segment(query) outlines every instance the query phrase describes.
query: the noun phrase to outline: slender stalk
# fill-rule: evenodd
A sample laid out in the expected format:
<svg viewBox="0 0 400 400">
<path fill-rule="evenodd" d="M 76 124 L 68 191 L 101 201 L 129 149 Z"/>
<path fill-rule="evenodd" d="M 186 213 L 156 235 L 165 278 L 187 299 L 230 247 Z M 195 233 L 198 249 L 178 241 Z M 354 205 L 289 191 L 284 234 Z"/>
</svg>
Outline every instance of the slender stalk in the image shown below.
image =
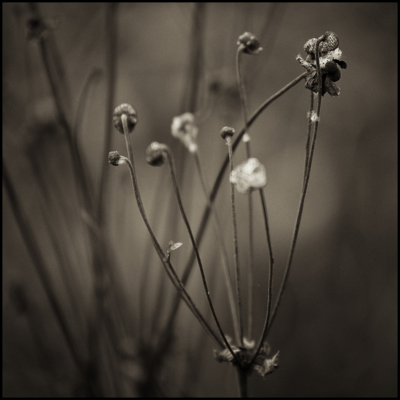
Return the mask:
<svg viewBox="0 0 400 400">
<path fill-rule="evenodd" d="M 202 264 L 196 243 L 194 238 L 182 204 L 180 193 L 177 183 L 176 175 L 175 171 L 173 155 L 170 149 L 167 145 L 163 145 L 163 149 L 167 156 L 171 177 L 178 203 L 180 212 L 184 221 L 186 227 L 190 237 L 192 244 L 198 263 L 202 278 L 203 284 L 206 294 L 208 302 L 216 324 L 226 346 L 230 351 L 236 361 L 240 366 L 240 362 L 233 351 L 229 343 L 226 338 L 218 319 L 212 302 L 209 290 L 206 280 Z"/>
<path fill-rule="evenodd" d="M 305 166 L 304 171 L 304 177 L 303 182 L 305 182 L 305 179 L 307 174 L 309 158 L 310 146 L 311 135 L 312 125 L 312 118 L 311 118 L 314 106 L 314 95 L 313 91 L 309 91 L 311 92 L 310 106 L 308 118 L 309 118 L 308 123 L 307 137 L 306 148 Z"/>
<path fill-rule="evenodd" d="M 259 116 L 269 105 L 302 80 L 306 76 L 308 72 L 304 72 L 261 104 L 238 135 L 232 145 L 232 152 L 234 153 L 242 138 L 247 129 L 254 123 Z M 209 202 L 213 203 L 219 190 L 225 171 L 229 163 L 229 156 L 227 156 L 224 161 L 220 169 L 210 194 Z M 196 237 L 196 243 L 200 246 L 204 233 L 205 229 L 207 225 L 211 210 L 209 206 L 207 205 L 201 218 L 201 222 Z M 193 254 L 186 264 L 182 278 L 182 282 L 186 283 L 191 271 L 195 256 Z"/>
<path fill-rule="evenodd" d="M 36 236 L 34 232 L 27 216 L 23 210 L 16 192 L 12 183 L 6 167 L 3 160 L 2 166 L 3 170 L 3 179 L 7 193 L 9 197 L 11 209 L 28 251 L 31 259 L 38 275 L 55 317 L 58 323 L 72 357 L 78 368 L 83 371 L 85 369 L 84 362 L 81 358 L 77 350 L 65 316 L 54 291 L 52 282 L 46 267 L 46 263 L 39 245 L 36 240 Z"/>
<path fill-rule="evenodd" d="M 242 398 L 246 398 L 248 397 L 247 388 L 247 380 L 248 374 L 247 370 L 239 366 L 238 365 L 237 369 L 239 385 L 240 393 L 240 397 Z"/>
<path fill-rule="evenodd" d="M 120 162 L 128 165 L 135 196 L 140 213 L 153 242 L 155 248 L 163 265 L 167 272 L 167 274 L 183 299 L 200 323 L 206 330 L 216 341 L 221 347 L 224 347 L 222 343 L 204 319 L 194 304 L 182 283 L 179 279 L 169 259 L 162 249 L 153 232 L 146 215 L 141 198 L 137 182 L 134 164 L 126 157 L 120 156 Z"/>
<path fill-rule="evenodd" d="M 257 349 L 252 358 L 250 362 L 250 366 L 254 362 L 260 351 L 266 338 L 271 313 L 272 295 L 273 269 L 274 260 L 270 235 L 268 219 L 267 214 L 267 208 L 265 199 L 264 194 L 262 189 L 259 189 L 260 195 L 263 212 L 264 221 L 266 232 L 267 241 L 269 252 L 269 272 L 268 283 L 267 304 L 267 308 L 265 320 L 263 330 L 258 344 Z"/>
<path fill-rule="evenodd" d="M 240 335 L 238 317 L 235 301 L 233 288 L 232 281 L 228 265 L 228 257 L 226 248 L 224 242 L 223 238 L 224 236 L 222 232 L 220 221 L 216 210 L 214 204 L 209 203 L 211 210 L 214 217 L 214 226 L 216 237 L 219 242 L 220 248 L 222 252 L 222 261 L 223 271 L 225 276 L 225 280 L 227 288 L 228 296 L 229 303 L 232 316 L 235 333 L 238 343 L 240 339 Z M 198 152 L 195 152 L 194 155 L 197 169 L 200 179 L 202 188 L 205 196 L 208 203 L 209 201 L 209 193 L 207 188 L 202 170 Z"/>
<path fill-rule="evenodd" d="M 304 72 L 289 83 L 261 104 L 251 117 L 246 125 L 241 131 L 233 143 L 232 150 L 234 152 L 240 142 L 242 137 L 246 131 L 256 120 L 263 111 L 272 103 L 298 83 L 308 74 Z M 210 206 L 214 201 L 218 192 L 226 169 L 229 163 L 229 158 L 227 155 L 220 169 L 209 196 L 209 201 L 204 210 L 201 220 L 199 228 L 196 235 L 196 243 L 200 246 L 210 215 L 211 210 Z M 186 284 L 190 275 L 193 265 L 196 256 L 192 253 L 185 267 L 182 277 L 182 283 Z M 174 320 L 175 320 L 180 302 L 180 298 L 178 294 L 174 301 L 173 311 L 170 315 L 167 324 L 168 326 L 172 326 Z M 164 345 L 160 345 L 160 351 L 161 352 Z M 167 339 L 165 341 L 167 344 Z"/>
<path fill-rule="evenodd" d="M 248 306 L 248 338 L 252 338 L 253 318 L 253 293 L 254 259 L 253 229 L 253 215 L 252 192 L 251 190 L 248 194 L 249 226 L 249 234 L 248 232 L 249 243 L 248 278 L 248 299 L 249 297 Z M 237 77 L 242 108 L 244 125 L 247 126 L 247 122 L 248 118 L 247 113 L 247 103 L 245 87 L 241 69 L 241 56 L 244 45 L 242 44 L 237 48 L 236 61 L 236 65 Z M 243 137 L 243 140 L 246 144 L 246 154 L 247 158 L 251 158 L 250 139 L 246 131 L 247 138 Z"/>
<path fill-rule="evenodd" d="M 128 130 L 127 122 L 127 118 L 126 114 L 122 114 L 121 117 L 124 128 L 124 135 L 127 151 L 129 160 L 132 162 L 133 162 L 133 149 L 131 139 L 131 135 Z"/>
<path fill-rule="evenodd" d="M 241 102 L 241 106 L 243 115 L 243 120 L 246 127 L 248 118 L 247 117 L 247 101 L 246 96 L 245 87 L 241 72 L 241 56 L 244 45 L 242 44 L 238 47 L 236 55 L 236 67 L 237 77 Z"/>
<path fill-rule="evenodd" d="M 318 76 L 319 88 L 317 104 L 317 116 L 314 128 L 314 132 L 309 157 L 308 164 L 306 161 L 306 170 L 304 182 L 301 195 L 300 202 L 295 225 L 289 256 L 283 278 L 273 310 L 271 316 L 268 331 L 271 327 L 273 322 L 283 294 L 288 278 L 291 267 L 301 221 L 305 198 L 307 190 L 310 175 L 313 156 L 317 134 L 319 122 L 321 104 L 322 88 L 322 77 L 319 60 L 319 44 L 325 38 L 322 36 L 317 39 L 315 51 L 316 57 L 316 65 Z"/>
<path fill-rule="evenodd" d="M 111 134 L 112 120 L 112 114 L 115 95 L 115 88 L 117 65 L 117 29 L 116 18 L 118 3 L 108 3 L 106 9 L 106 39 L 107 43 L 106 52 L 106 59 L 105 61 L 107 69 L 106 71 L 107 91 L 105 110 L 105 138 L 103 152 L 105 155 L 111 147 L 111 142 L 112 138 Z M 104 163 L 101 169 L 97 210 L 98 210 L 98 222 L 103 225 L 106 208 L 106 204 L 103 203 L 109 177 L 109 170 L 107 164 Z"/>
<path fill-rule="evenodd" d="M 234 186 L 231 182 L 230 186 L 231 192 L 232 220 L 233 222 L 234 255 L 234 260 L 236 275 L 236 288 L 238 307 L 239 320 L 240 340 L 241 345 L 243 346 L 243 329 L 242 308 L 242 304 L 240 284 L 240 271 L 238 253 L 237 225 L 236 220 L 235 200 L 234 193 Z M 228 147 L 228 152 L 230 163 L 230 169 L 232 173 L 233 166 L 231 138 L 227 135 L 226 140 Z"/>
</svg>

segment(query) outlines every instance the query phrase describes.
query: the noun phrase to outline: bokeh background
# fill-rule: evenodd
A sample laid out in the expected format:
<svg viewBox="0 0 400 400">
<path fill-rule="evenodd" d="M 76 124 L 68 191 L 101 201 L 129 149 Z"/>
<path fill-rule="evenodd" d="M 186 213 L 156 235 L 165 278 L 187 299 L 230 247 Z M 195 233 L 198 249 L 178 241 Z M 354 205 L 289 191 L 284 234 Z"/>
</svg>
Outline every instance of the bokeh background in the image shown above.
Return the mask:
<svg viewBox="0 0 400 400">
<path fill-rule="evenodd" d="M 171 118 L 189 110 L 199 116 L 199 154 L 210 187 L 227 152 L 218 132 L 226 124 L 239 131 L 243 125 L 235 67 L 237 37 L 247 30 L 258 36 L 264 49 L 259 55 L 243 57 L 243 70 L 250 114 L 266 99 L 305 70 L 294 60 L 307 40 L 331 30 L 338 34 L 348 68 L 342 72 L 340 97 L 323 97 L 320 125 L 307 197 L 293 266 L 282 304 L 268 339 L 273 353 L 280 351 L 280 369 L 264 379 L 253 374 L 249 380 L 249 396 L 260 397 L 397 397 L 397 13 L 397 3 L 127 3 L 111 6 L 104 3 L 39 3 L 39 8 L 50 29 L 45 39 L 56 45 L 65 73 L 64 92 L 69 123 L 79 120 L 78 139 L 84 158 L 92 196 L 97 199 L 108 151 L 126 152 L 123 137 L 109 125 L 108 115 L 120 102 L 132 103 L 140 119 L 133 136 L 139 184 L 150 221 L 165 249 L 170 240 L 185 243 L 172 257 L 180 274 L 191 251 L 188 237 L 173 201 L 167 168 L 152 168 L 145 163 L 145 149 L 154 140 L 168 144 L 175 154 L 184 203 L 195 232 L 206 204 L 191 155 L 170 135 Z M 54 289 L 81 354 L 86 356 L 87 319 L 93 302 L 93 280 L 82 221 L 88 220 L 80 208 L 65 133 L 57 122 L 57 111 L 41 57 L 39 40 L 28 40 L 27 19 L 33 15 L 25 3 L 3 3 L 3 161 L 42 254 Z M 3 396 L 76 396 L 80 378 L 40 282 L 3 185 Z M 133 198 L 127 169 L 108 166 L 107 190 L 103 201 L 105 213 L 104 234 L 113 257 L 114 291 L 123 294 L 127 341 L 135 354 L 141 350 L 141 334 L 149 347 L 160 336 L 174 293 L 155 254 Z M 304 163 L 309 95 L 302 81 L 263 112 L 251 129 L 253 154 L 267 167 L 268 184 L 265 190 L 275 257 L 276 289 L 288 255 L 300 194 Z M 237 396 L 236 373 L 230 365 L 217 363 L 213 356 L 214 345 L 183 305 L 174 328 L 174 341 L 157 375 L 158 396 Z M 216 308 L 227 333 L 232 330 L 217 241 L 212 229 L 208 229 L 200 249 Z M 255 332 L 260 333 L 265 312 L 268 255 L 259 202 L 255 201 L 255 251 L 256 255 Z M 117 389 L 107 382 L 109 371 L 101 362 L 104 395 L 140 396 L 136 383 L 144 373 L 143 365 L 135 361 L 119 363 L 113 373 Z M 245 295 L 248 247 L 246 198 L 237 196 L 240 255 Z M 225 234 L 223 239 L 231 251 L 232 243 L 228 179 L 224 180 L 216 202 Z M 197 267 L 189 280 L 188 289 L 212 324 Z M 94 70 L 85 104 L 78 106 L 85 83 Z M 234 163 L 245 160 L 244 148 L 236 150 Z M 109 87 L 111 64 L 115 66 L 115 84 Z M 60 274 L 62 260 L 66 260 L 67 276 Z M 107 134 L 111 139 L 110 149 L 103 148 Z M 114 14 L 114 25 L 107 25 Z"/>
</svg>

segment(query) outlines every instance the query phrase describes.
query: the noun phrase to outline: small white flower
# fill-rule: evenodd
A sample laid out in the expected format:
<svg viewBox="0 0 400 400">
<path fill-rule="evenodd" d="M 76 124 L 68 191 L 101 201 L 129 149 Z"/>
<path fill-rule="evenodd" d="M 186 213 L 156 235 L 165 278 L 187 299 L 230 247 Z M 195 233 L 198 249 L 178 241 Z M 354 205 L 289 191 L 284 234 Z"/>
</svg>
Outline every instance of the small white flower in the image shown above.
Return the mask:
<svg viewBox="0 0 400 400">
<path fill-rule="evenodd" d="M 180 140 L 188 149 L 191 153 L 195 153 L 197 150 L 197 146 L 196 139 L 198 131 L 197 127 L 194 123 L 194 115 L 188 112 L 173 118 L 171 127 L 171 131 L 172 135 Z"/>
<path fill-rule="evenodd" d="M 267 178 L 265 168 L 256 158 L 249 158 L 248 160 L 240 164 L 231 172 L 230 177 L 230 182 L 236 186 L 236 188 L 239 192 L 244 194 L 248 192 L 253 189 L 259 189 L 265 187 L 267 182 Z"/>
</svg>

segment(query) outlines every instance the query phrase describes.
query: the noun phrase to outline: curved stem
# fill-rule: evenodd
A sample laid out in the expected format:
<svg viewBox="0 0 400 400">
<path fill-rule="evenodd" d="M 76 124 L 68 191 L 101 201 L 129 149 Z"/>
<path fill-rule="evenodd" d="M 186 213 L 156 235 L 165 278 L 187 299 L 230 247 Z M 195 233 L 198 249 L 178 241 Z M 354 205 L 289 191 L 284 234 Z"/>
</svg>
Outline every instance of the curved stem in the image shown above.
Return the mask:
<svg viewBox="0 0 400 400">
<path fill-rule="evenodd" d="M 269 105 L 302 80 L 306 76 L 308 72 L 304 72 L 261 104 L 249 120 L 245 127 L 244 127 L 236 138 L 232 146 L 232 152 L 234 152 L 239 144 L 242 137 L 246 131 L 255 121 L 258 117 Z M 220 169 L 211 191 L 209 199 L 210 203 L 214 202 L 223 178 L 226 169 L 229 163 L 229 158 L 227 155 Z M 196 237 L 196 242 L 200 245 L 210 214 L 210 207 L 207 205 L 203 213 L 198 231 Z M 183 274 L 182 281 L 184 283 L 186 282 L 190 274 L 194 259 L 193 255 L 189 260 L 186 266 Z"/>
<path fill-rule="evenodd" d="M 322 86 L 322 77 L 319 60 L 319 44 L 325 38 L 322 36 L 317 39 L 315 51 L 316 57 L 316 64 L 318 76 L 319 88 L 317 104 L 317 117 L 314 128 L 313 138 L 308 162 L 306 160 L 306 170 L 304 182 L 298 211 L 289 256 L 283 279 L 280 287 L 275 305 L 272 312 L 268 330 L 271 328 L 273 322 L 283 294 L 288 278 L 292 262 L 302 216 L 303 208 L 310 175 L 313 156 L 317 134 L 321 106 Z"/>
<path fill-rule="evenodd" d="M 269 250 L 269 270 L 268 285 L 267 304 L 267 308 L 265 321 L 262 334 L 260 340 L 258 344 L 257 350 L 254 354 L 250 362 L 250 366 L 252 364 L 258 355 L 266 337 L 269 324 L 272 299 L 272 292 L 273 270 L 274 259 L 273 256 L 272 247 L 270 235 L 268 219 L 267 214 L 267 209 L 264 194 L 262 189 L 259 189 L 262 206 L 265 226 L 266 232 L 267 242 Z"/>
<path fill-rule="evenodd" d="M 214 332 L 209 326 L 194 304 L 175 271 L 170 261 L 167 256 L 161 248 L 151 228 L 146 215 L 143 205 L 138 187 L 134 165 L 128 158 L 121 156 L 119 161 L 128 165 L 130 171 L 131 179 L 135 195 L 139 210 L 152 239 L 155 248 L 163 265 L 167 272 L 167 274 L 185 302 L 204 328 L 216 341 L 221 347 L 224 347 L 222 343 Z"/>
<path fill-rule="evenodd" d="M 209 202 L 206 206 L 200 221 L 200 225 L 196 235 L 196 243 L 200 246 L 210 215 L 211 209 L 209 204 L 213 203 L 215 199 L 222 181 L 225 171 L 229 163 L 229 159 L 227 155 L 220 169 L 209 196 Z M 232 150 L 234 152 L 238 145 L 247 128 L 251 126 L 262 112 L 272 103 L 302 80 L 306 76 L 308 72 L 304 72 L 261 104 L 251 117 L 246 125 L 239 134 L 235 141 L 234 141 Z M 182 277 L 182 283 L 185 284 L 189 278 L 193 265 L 195 257 L 193 253 L 192 253 L 185 267 Z M 171 325 L 176 317 L 180 298 L 176 297 L 173 309 L 174 311 L 170 316 L 167 324 Z"/>
<path fill-rule="evenodd" d="M 177 183 L 173 157 L 172 153 L 170 149 L 167 145 L 163 145 L 163 149 L 166 153 L 170 171 L 171 177 L 178 203 L 180 212 L 183 219 L 191 240 L 192 244 L 198 263 L 201 274 L 204 287 L 209 305 L 214 318 L 216 324 L 226 346 L 230 351 L 237 363 L 240 365 L 240 362 L 236 356 L 226 338 L 215 312 L 206 280 L 202 264 L 196 243 L 194 238 L 182 204 L 180 193 Z"/>
</svg>

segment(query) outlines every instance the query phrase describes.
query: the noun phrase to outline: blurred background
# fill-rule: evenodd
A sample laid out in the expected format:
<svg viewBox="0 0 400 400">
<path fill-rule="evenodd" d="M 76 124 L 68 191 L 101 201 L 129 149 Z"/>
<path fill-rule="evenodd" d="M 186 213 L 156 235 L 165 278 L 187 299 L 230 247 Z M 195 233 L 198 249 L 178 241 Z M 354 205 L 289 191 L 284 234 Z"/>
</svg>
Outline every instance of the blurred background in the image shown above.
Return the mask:
<svg viewBox="0 0 400 400">
<path fill-rule="evenodd" d="M 238 36 L 247 30 L 259 37 L 263 50 L 258 56 L 242 56 L 242 68 L 247 94 L 249 116 L 267 98 L 305 71 L 296 60 L 307 40 L 331 30 L 337 33 L 348 68 L 342 71 L 340 97 L 323 97 L 318 135 L 299 237 L 289 282 L 268 340 L 274 354 L 280 350 L 280 368 L 264 380 L 254 373 L 249 380 L 249 396 L 260 397 L 397 397 L 397 3 L 254 3 L 40 3 L 34 6 L 23 3 L 3 3 L 3 397 L 57 396 L 238 396 L 236 372 L 230 365 L 217 363 L 212 353 L 216 346 L 183 304 L 178 310 L 169 342 L 160 348 L 176 295 L 155 252 L 135 203 L 127 167 L 114 168 L 107 163 L 107 153 L 114 149 L 126 155 L 123 136 L 112 127 L 110 118 L 116 105 L 129 102 L 137 111 L 139 121 L 132 136 L 139 185 L 148 217 L 165 251 L 170 240 L 184 243 L 171 257 L 180 276 L 191 253 L 190 240 L 178 215 L 167 167 L 153 168 L 145 163 L 145 150 L 153 140 L 168 144 L 174 151 L 184 203 L 194 232 L 198 230 L 206 202 L 191 154 L 169 133 L 173 116 L 195 111 L 199 127 L 199 156 L 210 189 L 228 150 L 218 134 L 223 126 L 233 126 L 238 133 L 243 125 L 235 65 Z M 302 81 L 271 105 L 250 128 L 252 153 L 265 165 L 268 177 L 266 196 L 275 261 L 275 295 L 287 260 L 300 197 L 304 164 L 309 94 Z M 232 336 L 233 332 L 217 240 L 210 223 L 200 249 L 215 306 L 225 331 Z M 254 196 L 255 218 L 255 338 L 261 333 L 266 307 L 268 253 L 258 196 Z M 246 196 L 236 195 L 244 299 L 247 293 L 248 213 Z M 228 179 L 226 174 L 216 200 L 227 248 L 232 255 L 232 226 Z M 214 327 L 196 264 L 186 287 Z M 242 145 L 233 156 L 235 165 L 246 159 Z"/>
</svg>

